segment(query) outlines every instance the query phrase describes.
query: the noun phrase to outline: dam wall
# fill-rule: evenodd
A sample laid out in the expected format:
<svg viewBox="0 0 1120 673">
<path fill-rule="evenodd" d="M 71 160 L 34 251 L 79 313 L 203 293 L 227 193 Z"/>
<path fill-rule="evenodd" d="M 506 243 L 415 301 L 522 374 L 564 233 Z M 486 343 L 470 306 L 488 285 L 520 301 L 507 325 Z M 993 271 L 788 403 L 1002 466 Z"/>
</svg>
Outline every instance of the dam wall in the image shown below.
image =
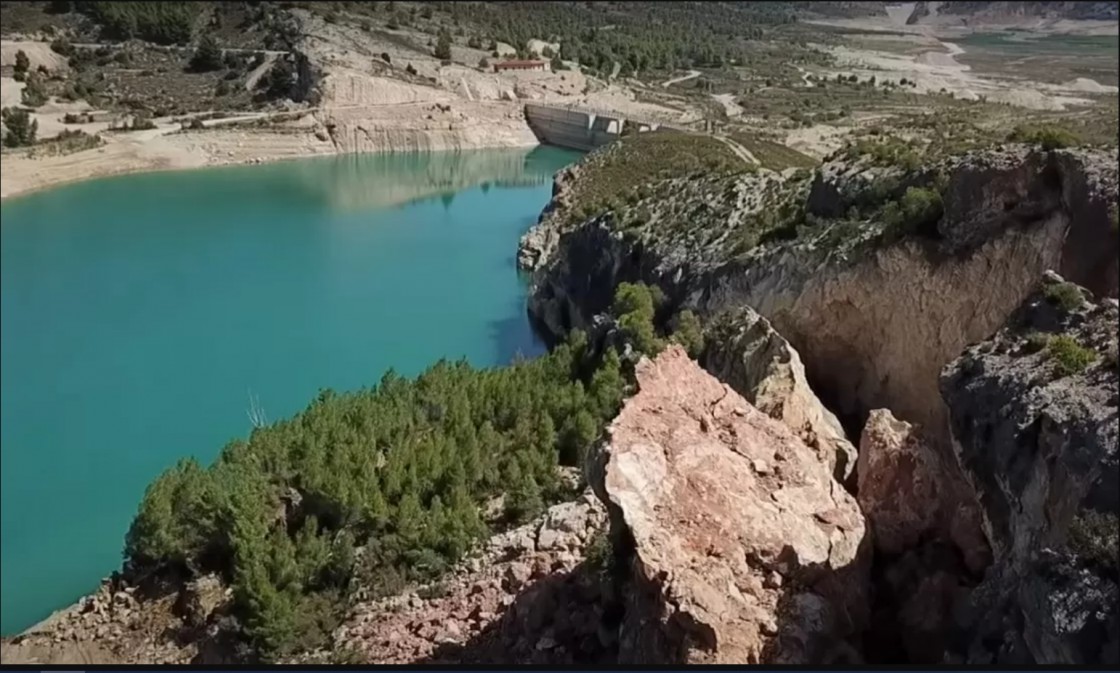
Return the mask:
<svg viewBox="0 0 1120 673">
<path fill-rule="evenodd" d="M 541 142 L 567 148 L 589 151 L 614 141 L 623 134 L 624 129 L 633 128 L 637 133 L 671 127 L 656 122 L 629 120 L 612 112 L 582 108 L 537 104 L 525 104 L 525 114 L 528 125 Z"/>
</svg>

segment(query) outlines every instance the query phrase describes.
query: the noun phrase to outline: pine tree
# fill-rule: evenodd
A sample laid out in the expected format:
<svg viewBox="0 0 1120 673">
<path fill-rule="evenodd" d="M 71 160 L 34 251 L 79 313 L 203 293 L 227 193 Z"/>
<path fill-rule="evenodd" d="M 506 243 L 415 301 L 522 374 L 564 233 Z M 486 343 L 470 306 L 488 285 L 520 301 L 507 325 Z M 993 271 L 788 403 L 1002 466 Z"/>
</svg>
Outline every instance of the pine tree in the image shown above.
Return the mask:
<svg viewBox="0 0 1120 673">
<path fill-rule="evenodd" d="M 437 44 L 434 51 L 434 56 L 442 61 L 450 60 L 452 56 L 451 51 L 451 47 L 452 43 L 450 34 L 446 30 L 442 30 L 439 35 Z"/>
</svg>

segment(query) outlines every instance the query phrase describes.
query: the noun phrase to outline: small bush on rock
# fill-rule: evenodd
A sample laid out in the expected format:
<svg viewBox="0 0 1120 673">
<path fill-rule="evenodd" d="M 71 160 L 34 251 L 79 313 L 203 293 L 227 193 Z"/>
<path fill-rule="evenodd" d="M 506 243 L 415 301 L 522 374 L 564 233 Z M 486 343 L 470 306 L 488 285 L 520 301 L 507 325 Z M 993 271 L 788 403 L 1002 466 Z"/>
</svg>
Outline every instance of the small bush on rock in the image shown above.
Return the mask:
<svg viewBox="0 0 1120 673">
<path fill-rule="evenodd" d="M 1079 287 L 1072 283 L 1058 283 L 1045 287 L 1044 294 L 1047 300 L 1067 312 L 1075 311 L 1083 307 L 1085 303 L 1084 296 Z"/>
<path fill-rule="evenodd" d="M 1048 357 L 1054 364 L 1060 376 L 1068 376 L 1081 373 L 1096 360 L 1097 356 L 1094 351 L 1081 345 L 1074 337 L 1067 335 L 1059 335 L 1050 339 L 1047 348 Z"/>
<path fill-rule="evenodd" d="M 680 312 L 675 319 L 675 329 L 670 338 L 675 342 L 683 346 L 691 357 L 698 357 L 704 346 L 704 333 L 699 320 L 695 313 L 687 309 Z"/>
<path fill-rule="evenodd" d="M 1081 144 L 1082 140 L 1076 133 L 1053 125 L 1044 125 L 1042 126 L 1018 126 L 1008 135 L 1008 141 L 1036 145 L 1047 151 L 1071 147 Z"/>
<path fill-rule="evenodd" d="M 624 283 L 620 284 L 616 290 L 611 312 L 618 322 L 619 327 L 627 341 L 639 352 L 652 357 L 661 351 L 665 343 L 657 337 L 654 321 L 656 307 L 654 297 L 649 287 L 641 283 Z"/>
</svg>

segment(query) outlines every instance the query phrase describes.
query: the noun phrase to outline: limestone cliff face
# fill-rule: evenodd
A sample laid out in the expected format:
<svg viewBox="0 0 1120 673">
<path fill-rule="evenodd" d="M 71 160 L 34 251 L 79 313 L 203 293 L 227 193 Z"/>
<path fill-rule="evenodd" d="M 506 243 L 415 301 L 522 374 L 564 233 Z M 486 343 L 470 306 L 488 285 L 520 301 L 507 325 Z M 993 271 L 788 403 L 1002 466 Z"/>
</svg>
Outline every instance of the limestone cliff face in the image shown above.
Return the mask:
<svg viewBox="0 0 1120 673">
<path fill-rule="evenodd" d="M 589 478 L 608 507 L 612 532 L 627 575 L 618 655 L 620 663 L 824 663 L 844 660 L 850 651 L 844 640 L 858 633 L 867 616 L 867 560 L 864 521 L 853 498 L 832 478 L 829 467 L 784 424 L 767 416 L 699 367 L 680 346 L 670 346 L 654 360 L 642 359 L 636 369 L 638 389 L 609 428 L 604 450 L 592 459 Z"/>
<path fill-rule="evenodd" d="M 567 217 L 571 202 L 570 186 L 577 179 L 581 172 L 578 164 L 563 169 L 554 177 L 552 198 L 543 211 L 536 225 L 523 235 L 519 241 L 517 257 L 517 262 L 520 269 L 531 271 L 540 267 L 548 260 L 559 244 L 560 234 L 563 229 L 562 220 Z"/>
<path fill-rule="evenodd" d="M 809 241 L 770 243 L 740 257 L 680 251 L 697 245 L 681 237 L 634 235 L 614 226 L 610 217 L 599 216 L 560 236 L 557 251 L 536 276 L 528 310 L 540 326 L 557 335 L 574 326 L 585 327 L 592 316 L 607 309 L 617 282 L 641 280 L 659 285 L 673 304 L 711 315 L 749 305 L 766 317 L 801 355 L 808 377 L 821 397 L 853 429 L 860 427 L 870 409 L 889 408 L 901 419 L 922 424 L 937 444 L 946 444 L 946 416 L 936 388 L 939 369 L 970 344 L 990 336 L 1025 297 L 1042 272 L 1053 267 L 1104 294 L 1116 294 L 1118 238 L 1107 223 L 1116 185 L 1115 157 L 1110 153 L 1081 151 L 1036 152 L 1016 147 L 957 159 L 945 166 L 944 215 L 932 231 L 876 242 L 873 221 L 862 229 L 829 231 Z M 835 242 L 862 238 L 870 243 L 850 252 Z M 711 231 L 709 240 L 720 241 L 723 232 Z"/>
<path fill-rule="evenodd" d="M 513 103 L 471 102 L 459 100 L 452 103 L 424 102 L 403 106 L 407 111 L 402 113 L 402 106 L 373 106 L 332 108 L 324 110 L 319 116 L 338 152 L 354 153 L 373 152 L 417 152 L 509 147 L 534 147 L 540 143 L 524 120 L 523 110 Z"/>
<path fill-rule="evenodd" d="M 1120 663 L 1120 596 L 1117 540 L 1120 509 L 1120 479 L 1116 348 L 1118 311 L 1114 298 L 1068 310 L 1047 299 L 1045 289 L 1062 284 L 1062 279 L 1050 274 L 1043 283 L 1044 291 L 1033 294 L 994 337 L 970 348 L 943 371 L 940 385 L 949 408 L 955 452 L 978 492 L 995 562 L 962 611 L 955 658 L 969 663 L 1112 664 Z M 1062 350 L 1053 340 L 1060 337 L 1088 353 L 1084 370 L 1062 369 Z"/>
</svg>

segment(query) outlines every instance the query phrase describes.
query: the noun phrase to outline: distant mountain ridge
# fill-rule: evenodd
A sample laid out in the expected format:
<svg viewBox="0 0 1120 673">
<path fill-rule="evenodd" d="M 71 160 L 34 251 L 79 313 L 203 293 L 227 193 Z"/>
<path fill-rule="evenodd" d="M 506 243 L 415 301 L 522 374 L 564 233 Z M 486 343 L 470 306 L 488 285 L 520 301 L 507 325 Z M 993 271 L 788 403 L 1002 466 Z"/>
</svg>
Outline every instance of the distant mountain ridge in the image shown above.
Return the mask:
<svg viewBox="0 0 1120 673">
<path fill-rule="evenodd" d="M 1117 20 L 1120 15 L 1120 5 L 1114 2 L 1038 1 L 988 1 L 924 2 L 917 2 L 907 22 L 913 24 L 933 22 L 937 17 L 948 17 L 959 18 L 967 22 L 999 23 L 1032 19 Z"/>
</svg>

